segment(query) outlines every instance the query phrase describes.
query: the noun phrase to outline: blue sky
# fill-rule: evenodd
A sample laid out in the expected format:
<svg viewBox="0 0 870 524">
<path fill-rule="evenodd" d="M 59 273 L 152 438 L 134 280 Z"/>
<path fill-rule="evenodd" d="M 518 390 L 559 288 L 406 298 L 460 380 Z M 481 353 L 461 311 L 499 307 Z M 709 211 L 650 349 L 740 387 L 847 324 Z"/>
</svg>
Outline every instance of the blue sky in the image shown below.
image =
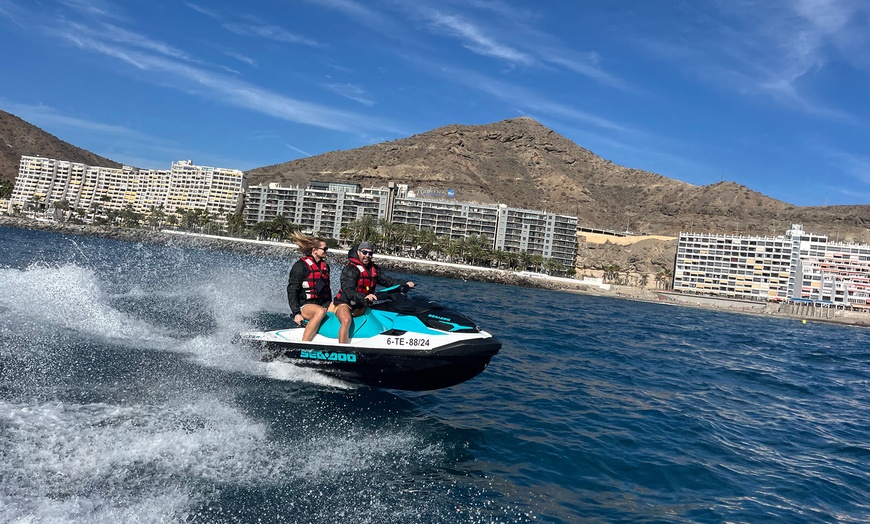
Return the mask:
<svg viewBox="0 0 870 524">
<path fill-rule="evenodd" d="M 700 0 L 689 2 L 463 0 L 162 1 L 156 0 L 0 0 L 0 37 L 4 73 L 0 78 L 0 107 L 77 146 L 132 166 L 167 169 L 174 160 L 189 159 L 200 165 L 247 169 L 409 136 L 449 124 L 484 124 L 527 115 L 608 160 L 698 185 L 728 180 L 795 205 L 870 204 L 870 4 L 864 0 Z"/>
</svg>

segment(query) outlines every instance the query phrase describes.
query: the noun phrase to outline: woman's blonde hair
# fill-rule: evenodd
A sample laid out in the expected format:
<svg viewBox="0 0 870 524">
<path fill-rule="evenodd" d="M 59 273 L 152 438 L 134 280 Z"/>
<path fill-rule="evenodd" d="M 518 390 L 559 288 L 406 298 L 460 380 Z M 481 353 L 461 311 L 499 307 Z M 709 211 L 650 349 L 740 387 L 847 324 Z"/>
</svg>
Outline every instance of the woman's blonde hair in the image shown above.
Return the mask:
<svg viewBox="0 0 870 524">
<path fill-rule="evenodd" d="M 294 242 L 298 245 L 301 252 L 306 256 L 310 256 L 313 250 L 319 247 L 320 242 L 326 242 L 323 238 L 306 235 L 297 231 L 293 233 Z"/>
</svg>

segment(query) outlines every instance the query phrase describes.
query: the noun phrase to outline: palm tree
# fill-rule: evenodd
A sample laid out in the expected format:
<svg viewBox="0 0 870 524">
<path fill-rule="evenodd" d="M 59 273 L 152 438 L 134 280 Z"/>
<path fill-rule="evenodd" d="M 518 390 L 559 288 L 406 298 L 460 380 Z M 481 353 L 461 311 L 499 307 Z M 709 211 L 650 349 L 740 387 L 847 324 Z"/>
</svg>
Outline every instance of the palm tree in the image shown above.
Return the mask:
<svg viewBox="0 0 870 524">
<path fill-rule="evenodd" d="M 243 236 L 245 229 L 245 220 L 243 214 L 239 212 L 226 215 L 227 231 L 230 236 Z"/>
<path fill-rule="evenodd" d="M 449 236 L 438 237 L 438 250 L 445 255 L 448 261 L 454 262 L 462 250 L 461 242 L 450 239 Z"/>
<path fill-rule="evenodd" d="M 164 220 L 166 219 L 166 215 L 163 208 L 162 204 L 158 206 L 151 206 L 149 210 L 148 222 L 151 229 L 156 230 L 160 229 Z"/>
<path fill-rule="evenodd" d="M 123 210 L 119 214 L 122 221 L 122 225 L 125 227 L 132 228 L 138 227 L 141 219 L 141 214 L 137 213 L 133 208 L 132 204 L 127 204 Z"/>
<path fill-rule="evenodd" d="M 639 283 L 639 287 L 644 288 L 646 288 L 648 284 L 649 279 L 649 275 L 645 273 L 644 273 L 640 276 Z"/>
<path fill-rule="evenodd" d="M 556 259 L 550 257 L 543 260 L 543 268 L 548 272 L 546 273 L 551 274 L 557 273 L 562 274 L 564 271 L 564 265 Z"/>
<path fill-rule="evenodd" d="M 369 215 L 365 215 L 359 219 L 351 222 L 348 224 L 348 228 L 350 235 L 347 239 L 354 243 L 365 240 L 376 243 L 378 239 L 378 226 L 376 217 Z"/>
<path fill-rule="evenodd" d="M 189 209 L 185 209 L 180 212 L 181 216 L 181 228 L 187 231 L 193 232 L 199 229 L 201 224 L 201 215 L 195 211 Z"/>
<path fill-rule="evenodd" d="M 68 200 L 62 199 L 53 203 L 53 206 L 56 211 L 60 211 L 60 222 L 66 222 L 68 215 L 68 211 L 70 210 L 71 206 Z"/>
<path fill-rule="evenodd" d="M 385 249 L 389 250 L 396 249 L 394 248 L 396 233 L 402 224 L 395 224 L 383 218 L 377 219 L 377 227 L 383 240 Z"/>
<path fill-rule="evenodd" d="M 255 223 L 251 228 L 255 235 L 258 240 L 269 240 L 272 234 L 271 225 L 271 221 L 261 221 Z"/>
<path fill-rule="evenodd" d="M 532 259 L 532 255 L 525 251 L 520 251 L 517 255 L 518 266 L 521 271 L 526 271 L 531 264 Z"/>
<path fill-rule="evenodd" d="M 436 243 L 437 237 L 434 231 L 430 229 L 419 229 L 414 236 L 413 241 L 415 253 L 416 256 L 421 257 L 428 258 L 431 251 L 433 250 Z"/>
<path fill-rule="evenodd" d="M 611 264 L 604 268 L 604 282 L 614 282 L 618 279 L 621 269 L 619 265 L 615 264 Z"/>
<path fill-rule="evenodd" d="M 673 278 L 673 274 L 671 269 L 665 268 L 663 271 L 665 290 L 670 290 L 672 286 Z"/>
<path fill-rule="evenodd" d="M 290 239 L 294 231 L 297 231 L 299 228 L 296 224 L 292 223 L 285 215 L 278 215 L 269 222 L 271 222 L 270 231 L 270 237 L 273 236 L 279 241 L 284 241 Z"/>
<path fill-rule="evenodd" d="M 102 214 L 102 203 L 94 201 L 89 205 L 91 216 L 91 222 L 95 222 L 98 214 Z"/>
<path fill-rule="evenodd" d="M 497 267 L 495 268 L 502 269 L 504 265 L 508 262 L 509 258 L 509 254 L 505 251 L 500 249 L 492 250 L 491 256 Z"/>
<path fill-rule="evenodd" d="M 473 265 L 481 265 L 482 263 L 491 259 L 491 241 L 484 235 L 481 234 L 477 235 L 470 235 L 465 239 L 463 257 Z"/>
<path fill-rule="evenodd" d="M 543 254 L 536 253 L 531 255 L 530 261 L 534 267 L 535 272 L 540 272 L 543 264 L 544 260 Z"/>
</svg>

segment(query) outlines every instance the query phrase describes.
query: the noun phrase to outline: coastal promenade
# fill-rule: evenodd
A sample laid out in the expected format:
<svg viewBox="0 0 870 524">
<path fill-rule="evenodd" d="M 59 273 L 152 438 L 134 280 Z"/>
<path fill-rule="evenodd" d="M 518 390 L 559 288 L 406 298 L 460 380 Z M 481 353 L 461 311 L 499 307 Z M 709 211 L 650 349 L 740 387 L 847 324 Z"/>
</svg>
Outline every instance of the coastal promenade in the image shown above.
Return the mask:
<svg viewBox="0 0 870 524">
<path fill-rule="evenodd" d="M 715 310 L 723 312 L 781 317 L 807 322 L 825 322 L 870 327 L 870 313 L 790 303 L 769 303 L 676 293 L 653 289 L 611 285 L 553 276 L 537 273 L 470 266 L 446 262 L 378 254 L 378 264 L 385 269 L 399 272 L 563 291 L 573 293 Z M 92 236 L 135 242 L 145 242 L 205 249 L 217 249 L 240 252 L 256 256 L 281 257 L 298 257 L 297 245 L 291 243 L 237 238 L 167 230 L 153 231 L 149 230 L 61 223 L 0 215 L 0 226 L 51 231 L 68 234 Z M 331 254 L 330 262 L 343 263 L 344 255 Z"/>
</svg>

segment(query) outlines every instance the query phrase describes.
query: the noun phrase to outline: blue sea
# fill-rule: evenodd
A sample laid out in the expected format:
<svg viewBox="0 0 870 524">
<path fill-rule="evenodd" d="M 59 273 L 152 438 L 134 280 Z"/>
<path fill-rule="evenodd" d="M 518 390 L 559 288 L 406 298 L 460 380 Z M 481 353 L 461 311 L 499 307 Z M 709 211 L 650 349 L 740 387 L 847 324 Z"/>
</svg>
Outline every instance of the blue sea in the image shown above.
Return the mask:
<svg viewBox="0 0 870 524">
<path fill-rule="evenodd" d="M 286 364 L 261 362 L 248 349 L 229 343 L 234 333 L 272 323 L 276 329 L 290 324 L 284 287 L 292 260 L 0 228 L 0 523 L 487 523 L 870 522 L 870 331 L 852 327 L 739 314 L 414 275 L 415 292 L 455 307 L 502 340 L 503 348 L 483 374 L 459 386 L 433 392 L 415 393 L 350 386 Z"/>
</svg>

